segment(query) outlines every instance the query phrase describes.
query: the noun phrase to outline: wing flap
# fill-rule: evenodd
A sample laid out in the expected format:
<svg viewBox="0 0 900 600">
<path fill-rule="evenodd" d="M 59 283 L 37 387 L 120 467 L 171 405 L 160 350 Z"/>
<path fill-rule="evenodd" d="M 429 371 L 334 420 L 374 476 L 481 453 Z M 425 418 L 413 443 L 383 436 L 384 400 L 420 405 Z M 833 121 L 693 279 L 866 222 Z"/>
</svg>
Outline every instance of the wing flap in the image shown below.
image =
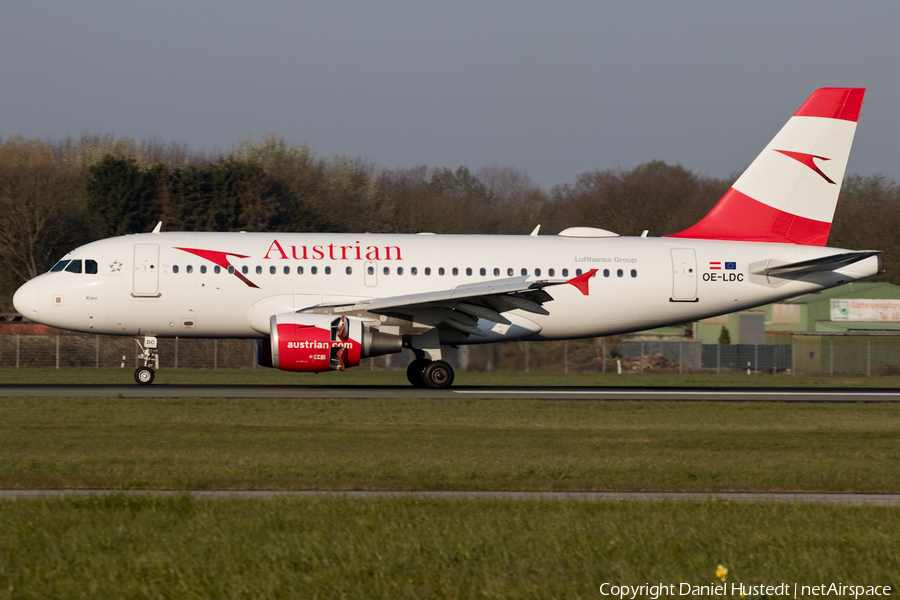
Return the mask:
<svg viewBox="0 0 900 600">
<path fill-rule="evenodd" d="M 517 308 L 539 314 L 549 314 L 539 305 L 553 299 L 550 295 L 544 292 L 544 288 L 569 283 L 586 295 L 588 291 L 587 280 L 597 271 L 595 269 L 571 279 L 545 279 L 529 281 L 529 276 L 523 276 L 461 285 L 450 289 L 367 300 L 345 305 L 333 305 L 334 308 L 342 308 L 346 310 L 364 310 L 376 313 L 408 307 L 427 307 L 449 302 L 472 304 L 464 301 L 475 301 L 489 298 L 501 300 L 503 309 L 494 307 L 495 313 Z"/>
<path fill-rule="evenodd" d="M 500 313 L 518 309 L 538 315 L 550 315 L 549 311 L 541 305 L 554 299 L 544 288 L 570 283 L 585 295 L 589 293 L 588 280 L 596 273 L 595 269 L 570 279 L 551 279 L 529 280 L 528 276 L 515 277 L 461 285 L 450 289 L 382 298 L 369 299 L 347 304 L 319 305 L 307 310 L 331 309 L 336 312 L 365 311 L 371 313 L 394 316 L 407 315 L 432 327 L 442 324 L 471 335 L 485 335 L 476 325 L 479 319 L 506 325 L 512 323 Z"/>
</svg>

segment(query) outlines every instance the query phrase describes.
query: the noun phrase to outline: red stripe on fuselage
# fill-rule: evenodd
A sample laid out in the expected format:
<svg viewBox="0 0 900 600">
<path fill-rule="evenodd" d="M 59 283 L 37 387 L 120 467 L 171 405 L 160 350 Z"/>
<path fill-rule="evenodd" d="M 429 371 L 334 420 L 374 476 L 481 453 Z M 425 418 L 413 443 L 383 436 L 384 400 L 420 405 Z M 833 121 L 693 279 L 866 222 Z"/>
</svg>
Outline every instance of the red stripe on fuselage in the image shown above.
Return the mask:
<svg viewBox="0 0 900 600">
<path fill-rule="evenodd" d="M 686 230 L 664 237 L 783 243 L 822 246 L 826 245 L 831 224 L 798 216 L 779 210 L 755 200 L 731 187 L 716 205 L 700 222 Z"/>
<path fill-rule="evenodd" d="M 181 250 L 205 259 L 223 268 L 228 269 L 231 265 L 227 257 L 232 256 L 239 258 L 249 258 L 249 256 L 210 250 L 175 247 L 175 249 Z M 250 287 L 257 288 L 259 287 L 246 277 L 234 268 L 233 274 Z"/>
</svg>

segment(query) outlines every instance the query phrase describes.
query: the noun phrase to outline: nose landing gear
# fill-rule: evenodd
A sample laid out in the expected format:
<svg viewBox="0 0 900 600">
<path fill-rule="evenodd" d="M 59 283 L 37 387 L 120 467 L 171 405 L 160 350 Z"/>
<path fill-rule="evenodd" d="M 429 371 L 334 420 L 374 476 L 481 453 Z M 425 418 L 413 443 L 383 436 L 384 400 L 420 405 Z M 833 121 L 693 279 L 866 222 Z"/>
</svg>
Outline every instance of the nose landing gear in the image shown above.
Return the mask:
<svg viewBox="0 0 900 600">
<path fill-rule="evenodd" d="M 155 371 L 150 365 L 152 362 L 158 370 L 158 345 L 156 337 L 149 336 L 145 336 L 143 346 L 136 337 L 135 340 L 141 350 L 138 358 L 143 360 L 143 366 L 138 367 L 135 371 L 134 376 L 135 380 L 138 384 L 145 385 L 151 384 L 155 376 Z"/>
<path fill-rule="evenodd" d="M 135 380 L 138 384 L 149 385 L 153 380 L 155 376 L 154 370 L 148 366 L 143 366 L 136 369 L 134 376 Z"/>
</svg>

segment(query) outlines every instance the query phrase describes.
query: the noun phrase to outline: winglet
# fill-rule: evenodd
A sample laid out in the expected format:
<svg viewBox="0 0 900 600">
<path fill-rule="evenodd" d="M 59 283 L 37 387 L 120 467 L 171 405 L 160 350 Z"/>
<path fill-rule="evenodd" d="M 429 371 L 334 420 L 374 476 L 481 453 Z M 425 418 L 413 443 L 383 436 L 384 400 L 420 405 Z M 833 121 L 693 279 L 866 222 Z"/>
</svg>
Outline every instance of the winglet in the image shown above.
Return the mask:
<svg viewBox="0 0 900 600">
<path fill-rule="evenodd" d="M 530 236 L 532 236 L 537 237 L 541 226 L 542 225 L 538 224 L 531 233 Z"/>
<path fill-rule="evenodd" d="M 570 284 L 574 286 L 585 295 L 589 295 L 588 281 L 599 269 L 593 269 L 566 281 Z"/>
<path fill-rule="evenodd" d="M 161 232 L 162 222 L 160 220 L 153 230 L 152 233 L 157 234 Z"/>
</svg>

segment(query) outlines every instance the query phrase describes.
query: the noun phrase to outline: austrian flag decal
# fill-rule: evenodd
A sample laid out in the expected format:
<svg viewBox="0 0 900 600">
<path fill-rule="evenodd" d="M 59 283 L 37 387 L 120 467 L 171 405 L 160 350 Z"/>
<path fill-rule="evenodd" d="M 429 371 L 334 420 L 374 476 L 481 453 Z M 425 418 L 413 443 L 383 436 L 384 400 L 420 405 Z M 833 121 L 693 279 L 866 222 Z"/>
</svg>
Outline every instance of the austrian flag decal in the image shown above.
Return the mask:
<svg viewBox="0 0 900 600">
<path fill-rule="evenodd" d="M 721 261 L 709 261 L 709 270 L 722 270 L 723 264 Z M 724 269 L 727 270 L 736 270 L 736 262 L 724 262 Z"/>
</svg>

